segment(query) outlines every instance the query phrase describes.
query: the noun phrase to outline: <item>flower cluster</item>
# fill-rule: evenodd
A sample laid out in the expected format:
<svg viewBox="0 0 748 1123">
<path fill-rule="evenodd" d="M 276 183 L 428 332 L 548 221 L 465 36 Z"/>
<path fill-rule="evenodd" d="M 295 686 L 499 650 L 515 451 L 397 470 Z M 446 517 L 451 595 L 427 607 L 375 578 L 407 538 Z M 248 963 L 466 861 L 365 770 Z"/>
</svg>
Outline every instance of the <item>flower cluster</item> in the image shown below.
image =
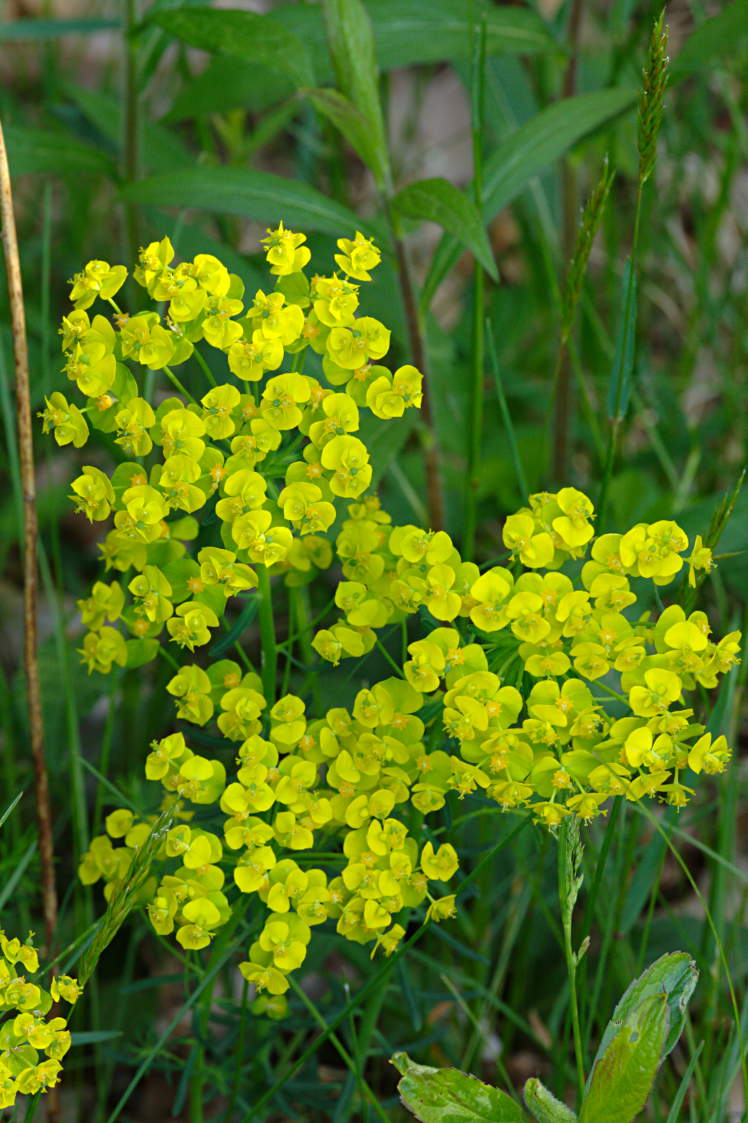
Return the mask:
<svg viewBox="0 0 748 1123">
<path fill-rule="evenodd" d="M 68 976 L 54 977 L 48 992 L 36 983 L 27 980 L 27 973 L 33 975 L 39 971 L 38 955 L 29 938 L 24 944 L 17 938 L 9 938 L 0 930 L 0 1089 L 0 1108 L 13 1107 L 19 1094 L 31 1095 L 57 1085 L 62 1068 L 61 1061 L 70 1047 L 71 1037 L 65 1018 L 58 1016 L 48 1017 L 53 1005 L 61 999 L 73 1005 L 81 993 L 76 980 Z"/>
<path fill-rule="evenodd" d="M 338 240 L 337 274 L 308 277 L 306 238 L 279 226 L 263 243 L 276 286 L 245 304 L 243 283 L 210 254 L 176 265 L 168 238 L 143 249 L 134 277 L 166 311 L 124 315 L 113 300 L 125 277 L 120 268 L 91 262 L 73 284 L 74 311 L 62 323 L 66 371 L 89 401 L 80 409 L 55 392 L 42 417 L 60 443 L 84 444 L 89 424 L 111 434 L 128 459 L 110 474 L 88 465 L 73 483 L 73 501 L 90 520 L 112 520 L 101 551 L 114 580 L 97 582 L 79 608 L 87 628 L 81 655 L 91 671 L 139 665 L 161 653 L 175 666 L 168 687 L 180 728 L 153 743 L 144 768 L 173 812 L 173 824 L 158 845 L 153 875 L 142 891 L 152 925 L 187 949 L 205 948 L 247 895 L 260 902 L 262 920 L 241 969 L 248 980 L 283 1004 L 289 974 L 303 963 L 314 927 L 332 921 L 343 937 L 392 952 L 404 934 L 409 910 L 422 907 L 434 921 L 453 914 L 455 895 L 445 891 L 458 868 L 457 851 L 431 833 L 428 818 L 452 797 L 474 796 L 497 808 L 516 809 L 552 827 L 571 814 L 590 821 L 612 796 L 658 796 L 677 807 L 687 801 L 691 774 L 723 770 L 730 750 L 696 721 L 687 695 L 699 686 L 710 690 L 738 659 L 738 633 L 714 641 L 706 615 L 672 604 L 655 616 L 651 606 L 687 566 L 689 581 L 713 566 L 710 550 L 670 520 L 638 525 L 624 533 L 595 536 L 593 503 L 574 487 L 535 495 L 504 523 L 505 564 L 483 568 L 463 559 L 447 532 L 394 524 L 371 490 L 370 450 L 359 434 L 362 410 L 388 421 L 421 404 L 421 376 L 413 367 L 385 368 L 390 331 L 358 310 L 360 284 L 380 262 L 379 250 L 363 235 Z M 232 600 L 268 612 L 273 578 L 281 578 L 289 597 L 325 569 L 333 571 L 335 608 L 313 634 L 308 613 L 290 612 L 303 641 L 299 654 L 336 665 L 381 647 L 397 674 L 359 689 L 351 705 L 310 713 L 306 687 L 275 689 L 275 638 L 266 629 L 258 667 L 239 644 L 240 663 L 205 653 Z M 103 879 L 108 897 L 119 892 L 155 820 L 118 808 L 81 860 L 80 875 L 87 884 Z M 198 401 L 187 392 L 172 368 L 194 358 L 211 386 Z M 137 366 L 163 371 L 180 396 L 154 396 L 136 382 Z M 96 297 L 109 302 L 114 316 L 87 314 Z M 215 380 L 216 357 L 200 345 L 223 353 L 225 381 Z M 211 756 L 193 746 L 216 745 Z"/>
</svg>

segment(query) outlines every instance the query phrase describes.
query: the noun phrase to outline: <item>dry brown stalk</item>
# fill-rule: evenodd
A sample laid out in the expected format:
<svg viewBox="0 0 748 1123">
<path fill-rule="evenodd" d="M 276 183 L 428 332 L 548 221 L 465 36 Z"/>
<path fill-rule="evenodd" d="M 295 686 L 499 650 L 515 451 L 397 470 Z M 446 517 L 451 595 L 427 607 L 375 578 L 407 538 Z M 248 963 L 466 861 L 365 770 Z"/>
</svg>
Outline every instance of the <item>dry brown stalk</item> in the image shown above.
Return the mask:
<svg viewBox="0 0 748 1123">
<path fill-rule="evenodd" d="M 55 881 L 52 822 L 45 755 L 40 683 L 37 656 L 37 542 L 38 536 L 35 477 L 29 385 L 29 369 L 21 270 L 18 250 L 10 176 L 3 132 L 0 122 L 0 212 L 8 287 L 16 379 L 17 424 L 24 521 L 23 566 L 24 578 L 24 662 L 27 690 L 27 709 L 34 774 L 38 841 L 41 867 L 42 901 L 47 949 L 51 948 L 57 917 L 57 897 Z"/>
</svg>

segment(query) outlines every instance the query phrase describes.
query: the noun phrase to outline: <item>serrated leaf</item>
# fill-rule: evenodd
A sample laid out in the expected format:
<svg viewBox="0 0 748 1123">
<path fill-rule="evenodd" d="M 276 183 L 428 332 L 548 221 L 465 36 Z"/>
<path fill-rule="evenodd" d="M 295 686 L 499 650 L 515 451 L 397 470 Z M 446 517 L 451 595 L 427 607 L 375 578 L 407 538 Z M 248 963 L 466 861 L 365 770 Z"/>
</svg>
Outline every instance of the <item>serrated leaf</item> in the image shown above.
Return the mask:
<svg viewBox="0 0 748 1123">
<path fill-rule="evenodd" d="M 180 208 L 191 207 L 218 213 L 229 213 L 276 225 L 281 218 L 287 226 L 339 235 L 359 229 L 371 231 L 370 226 L 345 207 L 305 184 L 269 173 L 251 169 L 197 167 L 159 175 L 127 185 L 122 191 L 125 198 L 143 205 Z"/>
<path fill-rule="evenodd" d="M 617 1005 L 603 1035 L 595 1061 L 599 1059 L 626 1019 L 631 1016 L 640 1004 L 657 994 L 664 994 L 667 999 L 670 1027 L 663 1048 L 663 1058 L 672 1050 L 682 1031 L 686 1008 L 696 986 L 699 972 L 693 959 L 686 952 L 672 952 L 661 957 L 652 964 L 629 986 Z"/>
<path fill-rule="evenodd" d="M 630 257 L 625 263 L 621 281 L 619 310 L 616 334 L 614 359 L 609 386 L 607 405 L 608 415 L 611 419 L 620 420 L 625 416 L 630 398 L 636 335 L 637 305 L 637 278 Z"/>
<path fill-rule="evenodd" d="M 389 159 L 378 87 L 378 73 L 371 21 L 361 0 L 322 0 L 325 26 L 330 53 L 341 92 L 360 113 L 369 130 L 368 150 L 373 154 L 373 162 L 368 165 L 374 170 L 380 184 L 389 178 Z"/>
<path fill-rule="evenodd" d="M 314 86 L 314 73 L 310 56 L 304 42 L 292 31 L 271 17 L 240 9 L 216 9 L 205 7 L 173 9 L 154 13 L 148 19 L 148 24 L 155 25 L 192 46 L 213 52 L 218 52 L 270 67 L 286 74 L 299 86 Z"/>
<path fill-rule="evenodd" d="M 536 1078 L 531 1078 L 524 1084 L 523 1095 L 526 1106 L 533 1116 L 537 1123 L 576 1123 L 577 1117 L 575 1113 L 559 1100 Z"/>
<path fill-rule="evenodd" d="M 336 90 L 331 88 L 320 88 L 301 92 L 311 100 L 315 108 L 334 125 L 373 173 L 380 184 L 385 181 L 389 167 L 386 156 L 383 160 L 381 147 L 374 140 L 370 126 L 367 120 L 356 106 Z"/>
<path fill-rule="evenodd" d="M 545 109 L 515 131 L 493 151 L 486 161 L 484 171 L 483 220 L 486 225 L 526 187 L 527 183 L 583 138 L 636 104 L 638 94 L 637 90 L 616 88 L 564 99 Z M 422 301 L 426 307 L 459 256 L 460 249 L 454 238 L 445 238 L 437 249 L 423 288 Z"/>
<path fill-rule="evenodd" d="M 700 24 L 687 40 L 676 57 L 672 69 L 673 80 L 677 80 L 712 64 L 715 59 L 724 55 L 734 57 L 740 46 L 748 44 L 748 4 L 743 0 L 733 0 L 733 2 L 724 6 L 718 14 Z"/>
<path fill-rule="evenodd" d="M 46 173 L 64 175 L 86 173 L 113 175 L 114 168 L 111 160 L 96 149 L 73 140 L 68 134 L 33 128 L 8 125 L 4 129 L 11 175 Z"/>
<path fill-rule="evenodd" d="M 498 279 L 497 269 L 481 217 L 474 203 L 461 191 L 443 178 L 433 178 L 416 182 L 399 191 L 392 199 L 392 206 L 403 215 L 417 220 L 436 222 L 472 253 L 494 280 Z"/>
<path fill-rule="evenodd" d="M 663 991 L 650 996 L 638 1003 L 595 1063 L 579 1118 L 579 1123 L 609 1123 L 614 1116 L 616 1123 L 630 1123 L 644 1107 L 661 1061 L 669 1022 L 667 996 Z"/>
<path fill-rule="evenodd" d="M 398 1089 L 403 1104 L 423 1123 L 524 1123 L 525 1116 L 520 1106 L 506 1094 L 497 1089 L 483 1083 L 475 1077 L 454 1069 L 439 1069 L 415 1064 L 405 1053 L 398 1053 L 391 1060 L 402 1074 Z"/>
</svg>

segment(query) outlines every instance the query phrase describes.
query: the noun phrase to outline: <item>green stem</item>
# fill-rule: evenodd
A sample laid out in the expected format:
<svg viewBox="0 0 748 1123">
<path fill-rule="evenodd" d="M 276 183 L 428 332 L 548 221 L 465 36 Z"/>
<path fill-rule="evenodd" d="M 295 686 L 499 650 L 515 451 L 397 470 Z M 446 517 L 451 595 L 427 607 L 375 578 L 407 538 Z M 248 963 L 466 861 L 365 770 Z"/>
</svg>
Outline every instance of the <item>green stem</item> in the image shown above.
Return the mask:
<svg viewBox="0 0 748 1123">
<path fill-rule="evenodd" d="M 208 381 L 212 387 L 217 387 L 217 382 L 210 369 L 205 358 L 200 352 L 197 347 L 195 347 L 193 353 Z"/>
<path fill-rule="evenodd" d="M 598 526 L 600 533 L 604 528 L 607 511 L 609 489 L 617 456 L 622 421 L 620 396 L 622 389 L 622 379 L 619 379 L 618 393 L 611 419 L 611 429 L 602 484 L 598 504 Z M 630 329 L 631 304 L 634 297 L 634 279 L 637 261 L 643 187 L 641 180 L 638 186 L 633 237 L 632 242 L 630 279 L 626 294 L 623 325 L 624 336 L 622 341 L 621 352 L 624 362 L 628 347 L 628 333 Z"/>
<path fill-rule="evenodd" d="M 169 367 L 165 366 L 163 369 L 173 386 L 187 399 L 194 404 L 198 404 L 194 396 L 187 390 L 179 379 Z"/>
<path fill-rule="evenodd" d="M 386 200 L 385 207 L 396 255 L 398 276 L 409 339 L 412 362 L 423 376 L 421 414 L 428 436 L 424 451 L 425 458 L 427 501 L 431 529 L 438 530 L 444 527 L 444 508 L 442 490 L 441 471 L 431 406 L 431 388 L 427 365 L 426 342 L 408 256 L 403 240 L 399 218 Z"/>
<path fill-rule="evenodd" d="M 579 956 L 573 949 L 572 938 L 573 911 L 581 880 L 576 878 L 575 872 L 579 859 L 579 850 L 575 853 L 569 821 L 565 819 L 559 831 L 558 868 L 559 894 L 563 935 L 563 946 L 569 985 L 569 996 L 577 1077 L 578 1101 L 581 1106 L 585 1091 L 584 1052 L 579 1015 L 577 988 L 577 971 Z"/>
<path fill-rule="evenodd" d="M 259 607 L 259 619 L 261 643 L 261 660 L 263 691 L 269 707 L 275 704 L 277 676 L 277 650 L 271 586 L 271 581 L 266 567 L 260 564 L 257 568 L 258 577 Z"/>
<path fill-rule="evenodd" d="M 368 1099 L 372 1106 L 376 1115 L 385 1123 L 390 1123 L 389 1118 L 380 1105 L 374 1093 L 358 1070 L 356 1063 L 335 1033 L 330 1031 L 328 1037 L 344 1062 L 356 1079 L 363 1099 Z M 289 981 L 291 987 L 322 1030 L 328 1032 L 329 1027 L 323 1015 L 301 987 L 291 975 Z"/>
<path fill-rule="evenodd" d="M 132 33 L 138 21 L 137 0 L 125 0 L 124 53 L 124 109 L 123 166 L 125 181 L 134 182 L 139 176 L 139 87 L 136 56 Z M 139 220 L 137 204 L 128 201 L 125 205 L 125 222 L 127 246 L 130 260 L 136 262 L 139 248 Z"/>
<path fill-rule="evenodd" d="M 483 268 L 476 258 L 474 269 L 473 299 L 471 396 L 468 429 L 467 466 L 464 497 L 465 515 L 463 542 L 463 558 L 472 561 L 475 545 L 482 437 L 485 366 L 485 336 L 484 331 L 485 277 Z M 471 45 L 471 100 L 473 179 L 473 193 L 477 210 L 481 213 L 483 202 L 483 118 L 485 71 L 485 22 L 476 28 L 472 0 L 470 4 Z"/>
<path fill-rule="evenodd" d="M 553 385 L 554 402 L 553 459 L 553 476 L 556 483 L 562 486 L 567 480 L 569 466 L 570 432 L 572 416 L 572 369 L 568 347 L 563 341 L 558 353 Z M 568 157 L 563 163 L 562 174 L 563 248 L 565 264 L 569 264 L 573 253 L 576 233 L 577 215 L 577 176 L 571 161 Z M 576 87 L 579 47 L 583 10 L 583 0 L 572 0 L 568 32 L 569 59 L 563 80 L 562 97 L 567 98 L 574 95 Z"/>
</svg>

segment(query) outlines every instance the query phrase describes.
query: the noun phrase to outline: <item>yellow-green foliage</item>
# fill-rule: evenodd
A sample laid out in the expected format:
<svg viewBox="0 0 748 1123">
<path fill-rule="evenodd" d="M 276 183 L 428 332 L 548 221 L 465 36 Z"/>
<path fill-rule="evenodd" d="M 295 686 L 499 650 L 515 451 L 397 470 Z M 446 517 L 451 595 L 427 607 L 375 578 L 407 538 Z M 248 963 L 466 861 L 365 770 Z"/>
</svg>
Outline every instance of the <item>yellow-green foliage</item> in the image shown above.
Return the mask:
<svg viewBox="0 0 748 1123">
<path fill-rule="evenodd" d="M 53 1004 L 62 999 L 72 1005 L 81 994 L 76 980 L 68 976 L 59 976 L 53 979 L 49 991 L 26 979 L 27 974 L 35 975 L 39 969 L 38 955 L 29 938 L 24 944 L 17 938 L 9 939 L 0 929 L 0 1108 L 13 1107 L 19 1094 L 34 1094 L 56 1085 L 62 1069 L 61 1060 L 70 1048 L 71 1038 L 65 1018 L 60 1016 L 48 1017 Z"/>
<path fill-rule="evenodd" d="M 241 969 L 248 980 L 278 997 L 305 958 L 313 927 L 332 919 L 343 937 L 392 951 L 403 936 L 407 910 L 424 904 L 436 921 L 452 914 L 455 895 L 443 892 L 459 866 L 453 845 L 424 843 L 420 823 L 453 793 L 479 796 L 553 826 L 570 813 L 591 820 L 611 797 L 658 796 L 679 807 L 689 798 L 686 772 L 719 772 L 730 756 L 723 736 L 714 741 L 694 719 L 687 695 L 699 685 L 710 689 L 737 660 L 738 633 L 714 641 L 706 615 L 671 605 L 657 615 L 636 606 L 639 597 L 713 565 L 710 551 L 669 520 L 596 537 L 591 500 L 573 487 L 536 495 L 504 524 L 505 565 L 485 569 L 463 560 L 446 532 L 394 524 L 369 489 L 373 470 L 359 431 L 361 411 L 389 420 L 421 404 L 421 375 L 411 366 L 385 368 L 389 329 L 358 311 L 360 286 L 379 262 L 379 250 L 361 235 L 338 241 L 337 274 L 307 278 L 305 237 L 279 227 L 264 241 L 276 288 L 245 303 L 242 282 L 209 254 L 175 266 L 168 238 L 143 249 L 134 277 L 165 310 L 126 315 L 113 303 L 126 271 L 94 261 L 73 281 L 74 311 L 62 322 L 67 374 L 88 400 L 82 410 L 53 393 L 42 416 L 60 444 L 84 444 L 89 424 L 110 433 L 128 459 L 110 474 L 88 466 L 72 484 L 74 504 L 91 520 L 114 519 L 101 548 L 106 569 L 121 576 L 97 582 L 80 608 L 87 629 L 81 653 L 91 671 L 155 659 L 162 643 L 186 658 L 168 684 L 180 722 L 216 727 L 234 753 L 217 760 L 192 751 L 187 730 L 152 743 L 145 774 L 179 807 L 145 894 L 152 926 L 191 950 L 206 947 L 231 914 L 227 889 L 260 898 L 267 918 Z M 371 652 L 381 629 L 401 622 L 409 641 L 401 673 L 360 690 L 352 707 L 311 714 L 296 695 L 268 696 L 259 672 L 230 660 L 211 661 L 203 655 L 232 597 L 269 596 L 270 578 L 298 588 L 326 569 L 334 573 L 336 614 L 312 638 L 315 652 L 333 665 Z M 81 862 L 81 878 L 116 894 L 151 824 L 117 809 Z M 146 401 L 142 368 L 162 371 L 181 390 L 173 368 L 195 356 L 212 385 L 198 402 L 186 394 Z M 339 877 L 293 857 L 320 847 L 342 849 Z M 226 356 L 227 380 L 217 385 L 198 347 L 203 342 Z M 192 804 L 214 810 L 215 833 L 194 824 Z M 210 517 L 200 533 L 213 543 L 193 550 L 201 512 Z M 87 314 L 97 298 L 109 303 L 115 315 Z M 306 359 L 320 376 L 304 373 Z"/>
</svg>

